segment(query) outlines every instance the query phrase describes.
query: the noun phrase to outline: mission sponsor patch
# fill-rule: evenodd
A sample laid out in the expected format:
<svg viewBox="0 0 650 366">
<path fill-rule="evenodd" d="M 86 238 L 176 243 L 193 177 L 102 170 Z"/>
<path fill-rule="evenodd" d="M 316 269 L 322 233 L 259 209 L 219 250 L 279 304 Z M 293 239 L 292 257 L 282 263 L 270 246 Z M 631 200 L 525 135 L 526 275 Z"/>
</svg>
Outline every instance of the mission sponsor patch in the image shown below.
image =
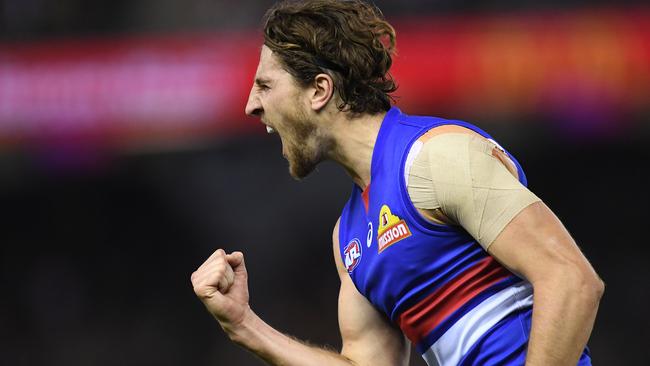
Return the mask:
<svg viewBox="0 0 650 366">
<path fill-rule="evenodd" d="M 399 218 L 397 215 L 393 215 L 390 209 L 387 205 L 383 205 L 380 211 L 379 220 L 379 227 L 377 231 L 378 235 L 378 252 L 381 252 L 385 249 L 401 240 L 411 236 L 410 230 L 404 220 Z"/>
</svg>

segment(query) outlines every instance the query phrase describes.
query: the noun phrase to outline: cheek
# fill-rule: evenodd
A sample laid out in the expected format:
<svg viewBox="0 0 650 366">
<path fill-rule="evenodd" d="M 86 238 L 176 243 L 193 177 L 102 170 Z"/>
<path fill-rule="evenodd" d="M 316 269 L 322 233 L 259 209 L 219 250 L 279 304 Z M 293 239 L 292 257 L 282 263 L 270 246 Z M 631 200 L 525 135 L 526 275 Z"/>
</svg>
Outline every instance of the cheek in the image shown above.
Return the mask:
<svg viewBox="0 0 650 366">
<path fill-rule="evenodd" d="M 261 100 L 266 110 L 271 110 L 277 113 L 278 111 L 282 110 L 282 104 L 284 100 L 283 96 L 278 93 L 269 92 L 261 97 Z"/>
</svg>

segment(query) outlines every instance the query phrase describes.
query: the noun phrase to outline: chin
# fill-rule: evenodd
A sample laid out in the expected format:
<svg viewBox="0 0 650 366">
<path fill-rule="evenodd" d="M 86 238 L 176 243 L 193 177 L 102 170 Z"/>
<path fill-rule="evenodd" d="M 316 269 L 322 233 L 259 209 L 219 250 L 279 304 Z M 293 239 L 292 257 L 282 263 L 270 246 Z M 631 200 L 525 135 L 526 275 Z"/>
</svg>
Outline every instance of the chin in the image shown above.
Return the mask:
<svg viewBox="0 0 650 366">
<path fill-rule="evenodd" d="M 290 163 L 289 170 L 290 175 L 295 179 L 297 180 L 301 180 L 306 177 L 314 171 L 315 167 L 315 165 L 307 166 L 303 165 L 297 166 L 293 164 Z"/>
<path fill-rule="evenodd" d="M 289 163 L 289 172 L 291 176 L 297 180 L 304 178 L 314 171 L 318 164 L 322 161 L 324 156 L 322 146 L 322 144 L 318 145 L 314 148 L 312 144 L 304 143 L 301 145 L 297 146 L 289 144 L 286 151 L 287 153 L 285 157 Z"/>
<path fill-rule="evenodd" d="M 292 177 L 297 180 L 300 180 L 306 177 L 315 170 L 316 167 L 319 162 L 314 160 L 308 159 L 299 159 L 288 157 L 289 165 L 289 172 Z"/>
</svg>

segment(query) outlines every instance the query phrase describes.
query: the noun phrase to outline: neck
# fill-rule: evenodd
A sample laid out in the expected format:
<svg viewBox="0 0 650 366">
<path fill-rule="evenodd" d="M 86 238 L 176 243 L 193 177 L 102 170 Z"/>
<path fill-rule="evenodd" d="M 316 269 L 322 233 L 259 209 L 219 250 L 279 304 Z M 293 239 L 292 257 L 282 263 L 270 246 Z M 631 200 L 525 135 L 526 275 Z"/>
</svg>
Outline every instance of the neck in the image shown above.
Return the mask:
<svg viewBox="0 0 650 366">
<path fill-rule="evenodd" d="M 331 135 L 334 139 L 334 149 L 329 153 L 329 158 L 340 164 L 345 169 L 352 179 L 361 189 L 365 189 L 370 183 L 371 175 L 371 164 L 373 151 L 381 125 L 386 113 L 382 112 L 375 115 L 364 115 L 357 117 L 350 117 L 343 113 L 338 113 L 331 126 Z"/>
</svg>

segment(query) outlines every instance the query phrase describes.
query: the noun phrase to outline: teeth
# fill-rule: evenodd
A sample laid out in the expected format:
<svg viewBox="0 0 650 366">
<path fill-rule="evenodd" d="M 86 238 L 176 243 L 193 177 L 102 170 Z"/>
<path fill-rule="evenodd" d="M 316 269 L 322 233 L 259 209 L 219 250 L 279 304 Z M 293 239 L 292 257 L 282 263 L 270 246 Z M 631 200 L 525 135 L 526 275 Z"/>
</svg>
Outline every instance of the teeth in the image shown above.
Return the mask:
<svg viewBox="0 0 650 366">
<path fill-rule="evenodd" d="M 271 134 L 275 132 L 275 131 L 272 127 L 268 126 L 266 126 L 267 132 L 267 133 Z"/>
</svg>

